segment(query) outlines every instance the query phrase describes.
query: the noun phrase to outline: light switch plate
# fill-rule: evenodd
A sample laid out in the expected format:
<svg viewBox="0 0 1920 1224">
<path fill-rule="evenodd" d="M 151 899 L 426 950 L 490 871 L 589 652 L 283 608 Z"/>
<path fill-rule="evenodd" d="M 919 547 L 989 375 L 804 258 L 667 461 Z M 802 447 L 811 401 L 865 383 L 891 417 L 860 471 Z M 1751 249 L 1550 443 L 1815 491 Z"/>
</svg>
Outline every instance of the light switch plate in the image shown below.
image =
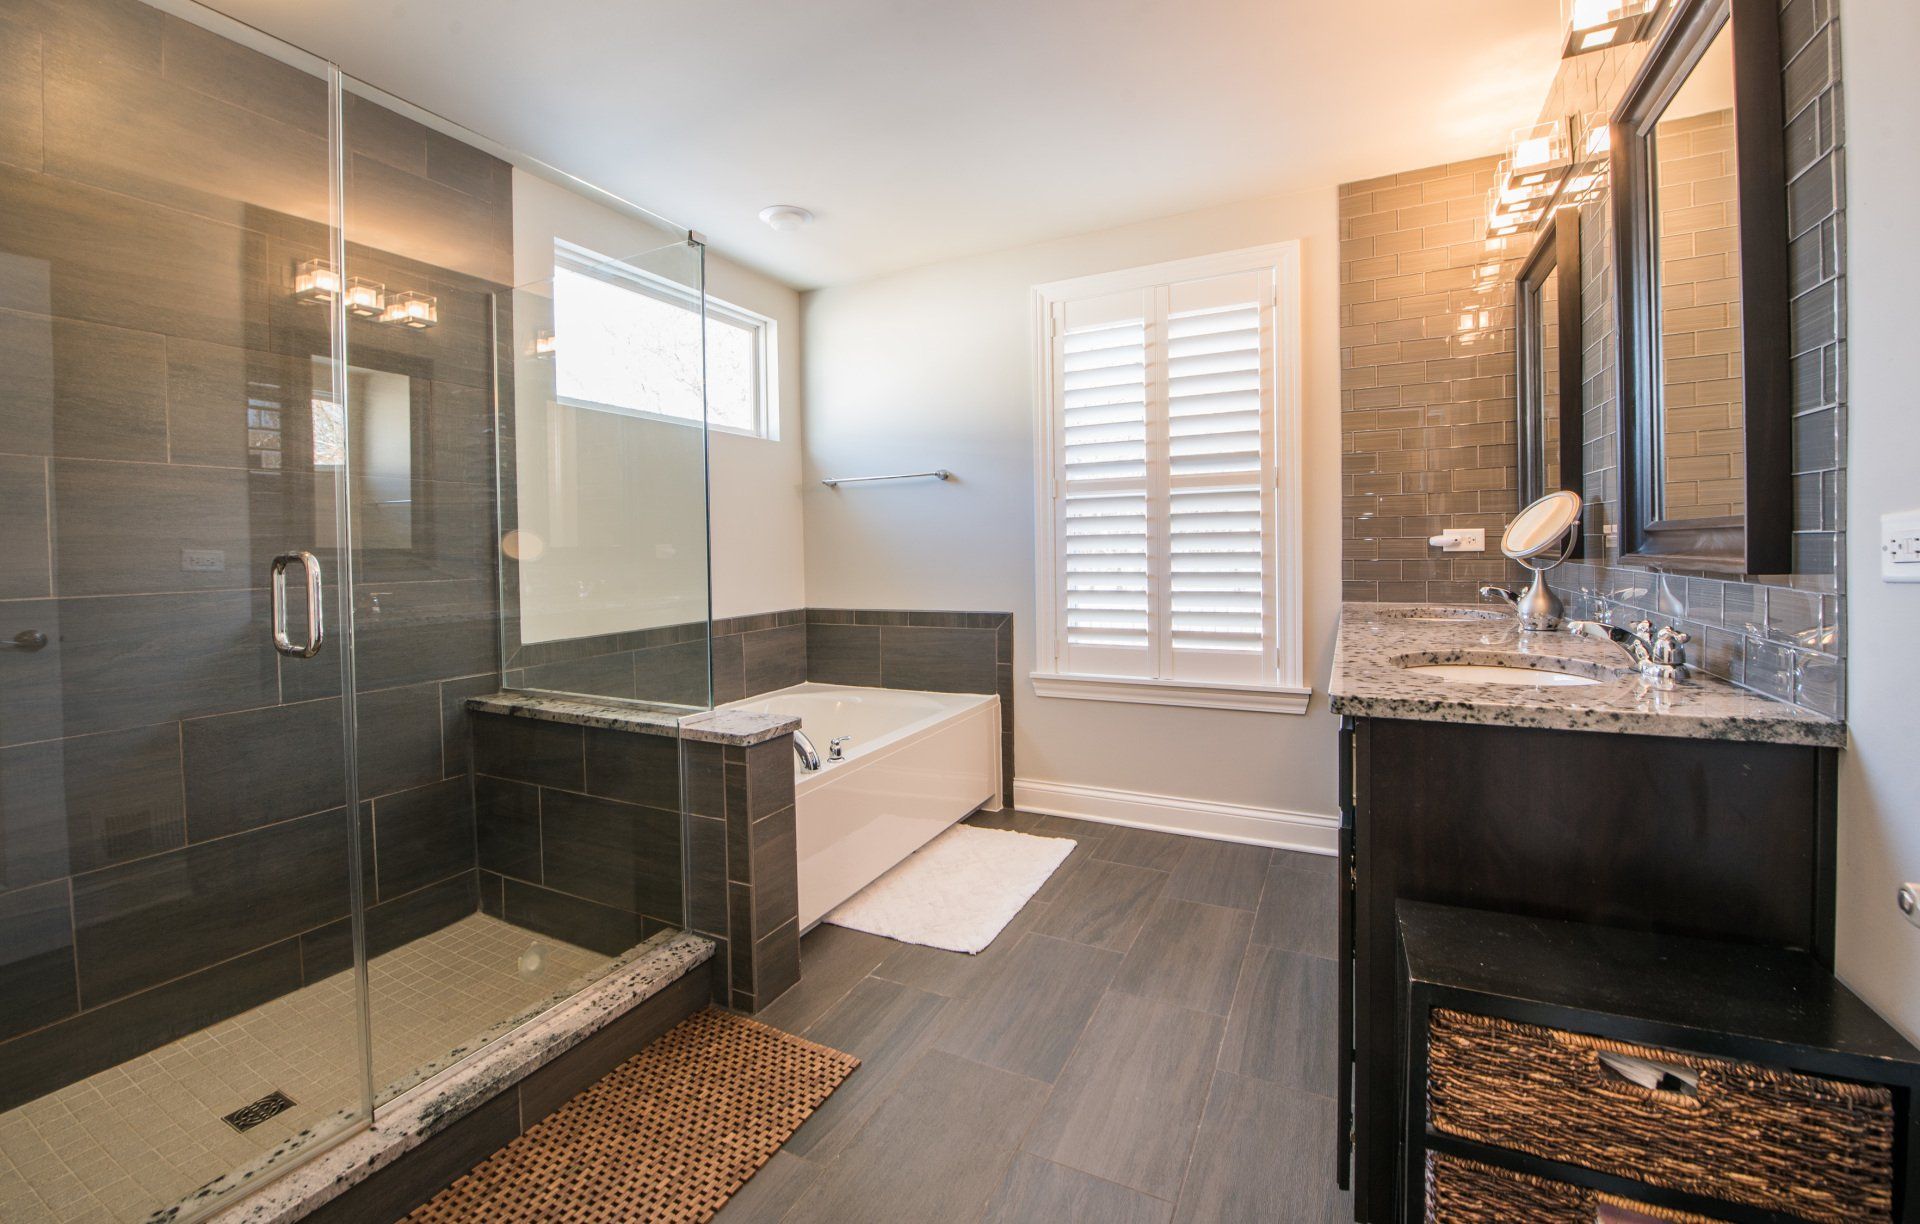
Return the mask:
<svg viewBox="0 0 1920 1224">
<path fill-rule="evenodd" d="M 1881 578 L 1888 582 L 1920 582 L 1920 509 L 1883 515 L 1881 519 L 1880 546 Z"/>
</svg>

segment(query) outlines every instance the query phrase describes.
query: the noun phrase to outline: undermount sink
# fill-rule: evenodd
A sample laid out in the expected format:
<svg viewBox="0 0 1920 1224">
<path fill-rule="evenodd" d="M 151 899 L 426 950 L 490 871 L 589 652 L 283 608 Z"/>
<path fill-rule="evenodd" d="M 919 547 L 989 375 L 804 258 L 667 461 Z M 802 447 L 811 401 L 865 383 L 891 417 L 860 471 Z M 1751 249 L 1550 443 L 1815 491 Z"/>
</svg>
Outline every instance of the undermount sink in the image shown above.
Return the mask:
<svg viewBox="0 0 1920 1224">
<path fill-rule="evenodd" d="M 1586 659 L 1526 654 L 1517 652 L 1476 650 L 1472 651 L 1420 652 L 1398 656 L 1392 661 L 1399 669 L 1452 683 L 1507 685 L 1521 687 L 1572 687 L 1597 685 L 1624 673 L 1619 670 Z"/>
<path fill-rule="evenodd" d="M 1512 613 L 1495 610 L 1455 607 L 1413 607 L 1382 610 L 1379 614 L 1382 618 L 1426 622 L 1473 622 L 1505 620 L 1512 620 Z"/>
</svg>

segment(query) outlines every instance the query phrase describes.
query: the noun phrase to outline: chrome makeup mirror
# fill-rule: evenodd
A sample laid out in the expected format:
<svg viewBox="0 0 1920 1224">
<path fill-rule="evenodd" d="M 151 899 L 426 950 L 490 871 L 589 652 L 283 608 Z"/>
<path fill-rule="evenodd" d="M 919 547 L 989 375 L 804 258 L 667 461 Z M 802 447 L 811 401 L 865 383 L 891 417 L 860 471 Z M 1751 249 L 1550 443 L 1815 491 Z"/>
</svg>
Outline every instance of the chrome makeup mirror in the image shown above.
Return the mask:
<svg viewBox="0 0 1920 1224">
<path fill-rule="evenodd" d="M 1546 583 L 1545 574 L 1567 558 L 1577 537 L 1583 499 L 1572 490 L 1559 490 L 1542 497 L 1525 507 L 1507 526 L 1500 544 L 1505 555 L 1534 573 L 1533 581 L 1524 595 L 1503 587 L 1487 586 L 1480 588 L 1481 597 L 1503 599 L 1515 608 L 1522 632 L 1551 632 L 1560 629 L 1564 615 L 1563 604 Z"/>
</svg>

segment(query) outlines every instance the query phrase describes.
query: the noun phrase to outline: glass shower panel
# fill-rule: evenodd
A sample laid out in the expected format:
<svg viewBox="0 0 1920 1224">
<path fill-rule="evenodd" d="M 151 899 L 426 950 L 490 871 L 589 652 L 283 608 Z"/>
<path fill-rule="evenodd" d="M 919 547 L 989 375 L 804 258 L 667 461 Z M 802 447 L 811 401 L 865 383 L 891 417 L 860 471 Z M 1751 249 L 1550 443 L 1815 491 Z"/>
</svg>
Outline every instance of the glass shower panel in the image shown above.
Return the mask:
<svg viewBox="0 0 1920 1224">
<path fill-rule="evenodd" d="M 502 506 L 510 516 L 502 578 L 504 603 L 513 614 L 504 623 L 502 654 L 509 688 L 636 701 L 680 711 L 710 708 L 705 312 L 703 247 L 682 239 L 638 255 L 612 258 L 547 232 L 575 232 L 554 224 L 539 227 L 521 252 L 521 266 L 543 272 L 514 290 L 511 301 L 515 425 L 501 458 L 516 494 Z"/>
<path fill-rule="evenodd" d="M 139 1219 L 182 1200 L 189 1219 L 368 1119 L 371 1106 L 355 936 L 358 839 L 342 692 L 353 654 L 339 599 L 344 563 L 335 528 L 351 457 L 325 408 L 338 384 L 332 78 L 326 65 L 225 21 L 196 22 L 127 0 L 0 0 L 0 1171 L 0 1219 Z M 274 609 L 276 559 L 285 556 L 286 608 Z M 308 617 L 309 577 L 326 616 Z"/>
<path fill-rule="evenodd" d="M 361 83 L 348 81 L 343 111 L 346 170 L 344 278 L 350 316 L 341 392 L 315 402 L 352 437 L 351 534 L 359 793 L 368 857 L 364 886 L 375 1101 L 387 1100 L 503 1034 L 617 965 L 651 936 L 683 926 L 678 746 L 673 737 L 639 736 L 589 746 L 580 727 L 534 726 L 528 735 L 570 739 L 568 770 L 534 773 L 497 741 L 472 739 L 465 701 L 501 689 L 502 567 L 525 561 L 524 541 L 546 537 L 546 523 L 516 527 L 515 463 L 496 466 L 495 431 L 510 448 L 515 408 L 544 428 L 544 398 L 528 414 L 517 380 L 534 355 L 516 341 L 516 271 L 529 221 L 518 210 L 524 177 L 480 138 Z M 692 347 L 662 379 L 693 419 L 674 428 L 675 461 L 700 456 L 699 253 L 683 244 L 624 265 L 692 325 Z M 704 675 L 705 599 L 704 472 L 694 475 L 695 528 L 686 527 L 687 477 L 675 470 L 675 484 L 617 491 L 673 522 L 656 543 L 675 555 L 660 568 L 691 594 L 673 602 L 675 614 L 696 620 Z M 635 472 L 561 470 L 562 487 L 604 495 Z M 582 448 L 631 462 L 640 443 L 591 434 Z M 632 549 L 597 558 L 613 578 Z M 596 548 L 633 520 L 588 534 Z M 553 240 L 544 239 L 546 277 L 553 276 Z M 618 697 L 634 697 L 631 663 Z M 629 599 L 641 583 L 615 586 Z"/>
</svg>

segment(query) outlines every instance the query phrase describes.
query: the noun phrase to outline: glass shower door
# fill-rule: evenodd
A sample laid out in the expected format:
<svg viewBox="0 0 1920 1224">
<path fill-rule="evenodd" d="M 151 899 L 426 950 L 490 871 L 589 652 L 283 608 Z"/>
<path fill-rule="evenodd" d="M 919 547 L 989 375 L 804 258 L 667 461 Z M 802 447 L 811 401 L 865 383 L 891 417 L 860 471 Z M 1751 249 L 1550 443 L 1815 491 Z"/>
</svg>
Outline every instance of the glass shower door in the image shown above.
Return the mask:
<svg viewBox="0 0 1920 1224">
<path fill-rule="evenodd" d="M 362 838 L 348 700 L 353 657 L 340 517 L 356 484 L 337 403 L 351 376 L 343 361 L 335 85 L 327 65 L 229 23 L 192 21 L 126 0 L 0 0 L 0 1219 L 139 1219 L 187 1198 L 186 1219 L 218 1206 L 226 1187 L 258 1184 L 282 1143 L 312 1149 L 362 1124 L 371 1114 L 359 938 Z"/>
</svg>

